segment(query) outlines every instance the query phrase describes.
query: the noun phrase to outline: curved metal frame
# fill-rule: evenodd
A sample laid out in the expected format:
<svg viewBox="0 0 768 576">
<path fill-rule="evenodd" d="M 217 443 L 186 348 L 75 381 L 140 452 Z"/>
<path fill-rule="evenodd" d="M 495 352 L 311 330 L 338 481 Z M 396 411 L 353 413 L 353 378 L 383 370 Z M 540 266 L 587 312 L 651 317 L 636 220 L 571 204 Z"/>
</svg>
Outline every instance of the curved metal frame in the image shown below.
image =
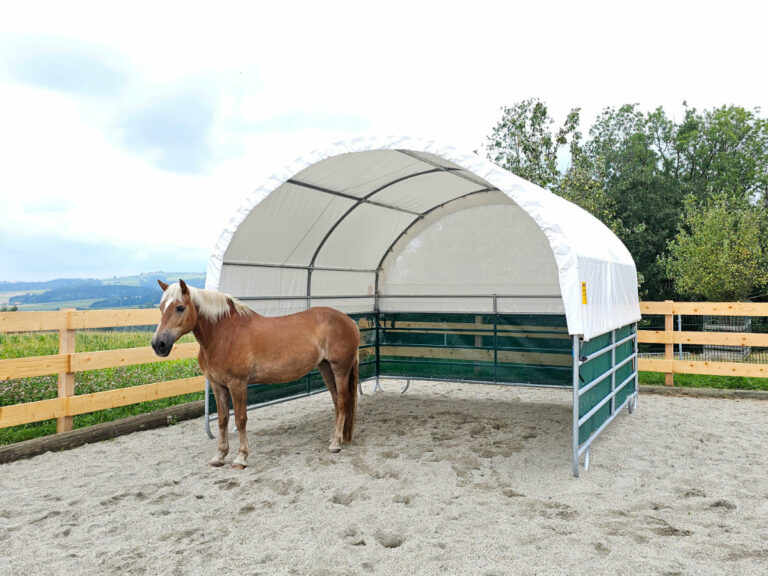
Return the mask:
<svg viewBox="0 0 768 576">
<path fill-rule="evenodd" d="M 417 220 L 423 217 L 421 213 L 396 206 L 371 200 L 373 196 L 394 185 L 407 180 L 430 174 L 460 170 L 459 168 L 440 167 L 421 171 L 403 176 L 389 182 L 360 197 L 303 182 L 295 179 L 288 179 L 288 183 L 353 200 L 354 202 L 334 223 L 319 242 L 313 254 L 307 267 L 307 302 L 309 307 L 312 298 L 311 291 L 312 272 L 316 269 L 315 262 L 320 252 L 334 232 L 348 216 L 360 206 L 364 204 L 368 204 L 411 214 L 415 216 Z"/>
<path fill-rule="evenodd" d="M 312 273 L 316 270 L 371 273 L 375 274 L 374 295 L 378 293 L 379 279 L 382 264 L 397 242 L 418 222 L 431 213 L 451 203 L 479 193 L 497 190 L 478 178 L 463 173 L 464 168 L 445 166 L 407 150 L 395 150 L 403 154 L 432 167 L 396 178 L 359 197 L 354 195 L 290 178 L 285 182 L 295 185 L 351 200 L 354 202 L 331 226 L 320 241 L 314 251 L 308 265 L 259 263 L 232 261 L 224 261 L 222 265 L 264 267 L 287 269 L 302 269 L 307 271 L 306 294 L 302 297 L 290 297 L 290 299 L 306 299 L 307 307 L 311 306 L 312 294 Z M 414 219 L 384 251 L 379 263 L 375 269 L 364 269 L 327 266 L 316 266 L 315 263 L 322 249 L 333 234 L 348 216 L 364 203 L 413 215 Z M 435 173 L 447 173 L 467 181 L 483 186 L 483 188 L 466 193 L 434 206 L 425 211 L 419 212 L 373 200 L 375 195 L 401 182 Z"/>
<path fill-rule="evenodd" d="M 428 215 L 452 203 L 477 194 L 497 191 L 496 188 L 486 188 L 472 191 L 459 197 L 457 197 L 437 205 L 422 213 L 420 217 L 412 222 L 409 226 L 405 227 L 384 252 L 376 268 L 374 293 L 378 294 L 379 290 L 379 279 L 382 268 L 384 262 L 398 242 L 420 221 Z"/>
</svg>

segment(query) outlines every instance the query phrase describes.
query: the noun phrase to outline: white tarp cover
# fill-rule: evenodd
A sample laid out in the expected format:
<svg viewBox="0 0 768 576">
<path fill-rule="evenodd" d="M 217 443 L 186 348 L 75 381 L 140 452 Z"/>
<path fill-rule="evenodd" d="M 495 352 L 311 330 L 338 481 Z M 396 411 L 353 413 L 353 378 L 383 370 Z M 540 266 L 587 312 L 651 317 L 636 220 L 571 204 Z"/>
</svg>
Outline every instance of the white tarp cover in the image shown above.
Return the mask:
<svg viewBox="0 0 768 576">
<path fill-rule="evenodd" d="M 374 312 L 376 292 L 380 311 L 550 313 L 565 314 L 570 334 L 582 334 L 585 340 L 640 319 L 635 265 L 627 249 L 609 229 L 583 209 L 471 153 L 409 138 L 351 140 L 300 158 L 251 193 L 223 231 L 208 264 L 206 286 L 234 295 L 265 315 L 284 314 L 304 309 L 309 305 L 329 305 L 351 313 Z"/>
</svg>

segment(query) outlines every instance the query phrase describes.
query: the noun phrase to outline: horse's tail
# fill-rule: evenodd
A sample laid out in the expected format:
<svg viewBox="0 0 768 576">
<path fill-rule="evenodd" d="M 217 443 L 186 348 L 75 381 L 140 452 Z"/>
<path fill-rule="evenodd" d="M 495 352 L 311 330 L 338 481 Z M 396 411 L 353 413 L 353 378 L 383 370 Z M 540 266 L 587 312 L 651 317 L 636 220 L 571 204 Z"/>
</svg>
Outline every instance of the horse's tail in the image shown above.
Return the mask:
<svg viewBox="0 0 768 576">
<path fill-rule="evenodd" d="M 343 441 L 348 442 L 352 441 L 358 393 L 358 353 L 356 349 L 353 363 L 349 373 L 348 384 L 348 394 L 347 401 L 345 405 L 345 418 L 343 432 Z"/>
</svg>

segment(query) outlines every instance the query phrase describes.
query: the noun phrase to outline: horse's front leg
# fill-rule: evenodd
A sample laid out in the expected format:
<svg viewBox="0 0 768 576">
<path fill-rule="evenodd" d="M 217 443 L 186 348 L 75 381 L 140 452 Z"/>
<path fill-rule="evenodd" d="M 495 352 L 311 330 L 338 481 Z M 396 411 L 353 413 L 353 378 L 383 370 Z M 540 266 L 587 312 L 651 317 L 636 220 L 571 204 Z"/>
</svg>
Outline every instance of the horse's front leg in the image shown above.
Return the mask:
<svg viewBox="0 0 768 576">
<path fill-rule="evenodd" d="M 232 468 L 244 469 L 247 465 L 246 460 L 249 453 L 249 446 L 246 432 L 247 418 L 247 382 L 230 383 L 230 392 L 232 397 L 235 416 L 235 421 L 239 436 L 239 449 L 238 454 L 232 464 Z"/>
<path fill-rule="evenodd" d="M 229 396 L 227 388 L 209 379 L 216 401 L 219 431 L 218 446 L 217 455 L 208 462 L 208 466 L 218 467 L 222 466 L 229 451 L 228 431 L 229 415 Z"/>
</svg>

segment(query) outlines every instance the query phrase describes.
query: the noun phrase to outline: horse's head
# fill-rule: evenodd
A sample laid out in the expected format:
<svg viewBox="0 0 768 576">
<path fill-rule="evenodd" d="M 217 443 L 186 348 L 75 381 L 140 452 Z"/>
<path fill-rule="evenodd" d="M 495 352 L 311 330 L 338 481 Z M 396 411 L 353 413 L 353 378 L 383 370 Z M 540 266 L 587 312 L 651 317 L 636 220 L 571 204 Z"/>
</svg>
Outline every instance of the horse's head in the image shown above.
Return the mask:
<svg viewBox="0 0 768 576">
<path fill-rule="evenodd" d="M 182 279 L 178 285 L 170 286 L 158 279 L 158 283 L 164 292 L 160 305 L 162 313 L 161 320 L 151 341 L 151 346 L 158 356 L 165 357 L 169 355 L 176 340 L 193 330 L 197 322 L 197 309 L 190 296 L 189 289 Z"/>
</svg>

